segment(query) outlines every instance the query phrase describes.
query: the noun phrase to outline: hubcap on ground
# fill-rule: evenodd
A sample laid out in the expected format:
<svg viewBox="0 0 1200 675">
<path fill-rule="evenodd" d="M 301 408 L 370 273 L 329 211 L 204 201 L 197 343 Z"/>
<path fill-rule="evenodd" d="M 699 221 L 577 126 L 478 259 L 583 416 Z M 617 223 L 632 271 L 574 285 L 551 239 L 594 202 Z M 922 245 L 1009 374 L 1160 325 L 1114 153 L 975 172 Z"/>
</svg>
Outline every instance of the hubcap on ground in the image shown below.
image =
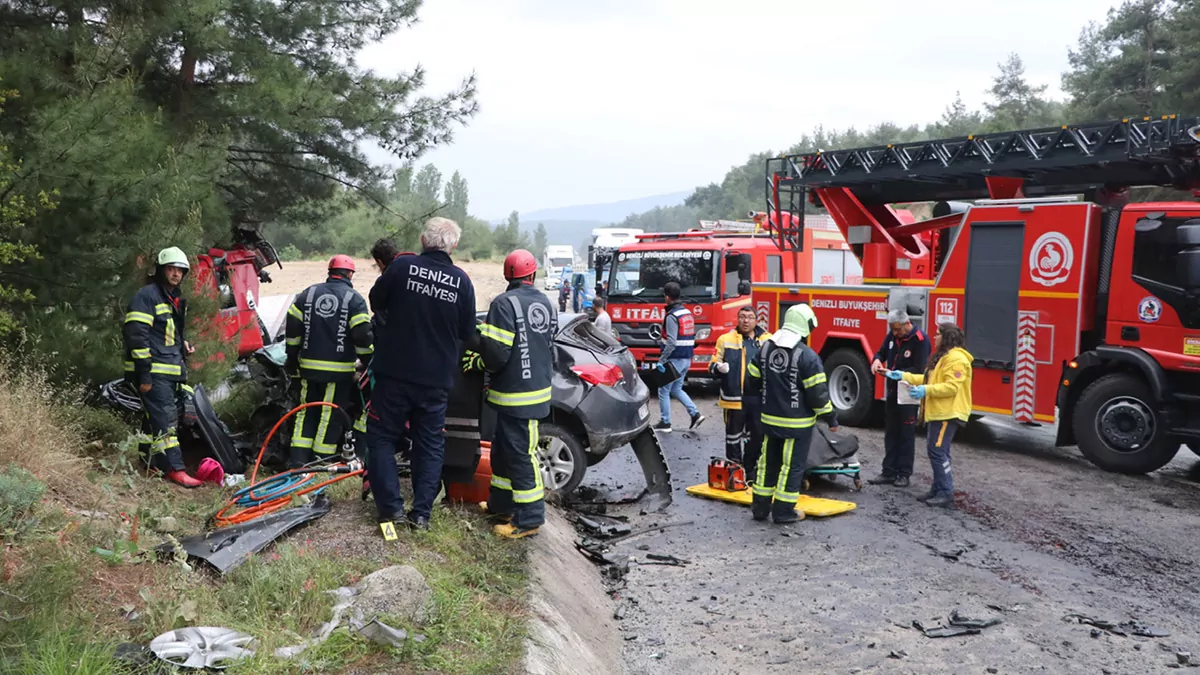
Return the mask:
<svg viewBox="0 0 1200 675">
<path fill-rule="evenodd" d="M 538 458 L 541 469 L 544 488 L 548 490 L 559 490 L 570 481 L 575 469 L 573 456 L 568 446 L 560 439 L 556 437 L 542 437 L 539 441 Z"/>
<path fill-rule="evenodd" d="M 1137 399 L 1128 397 L 1119 397 L 1110 400 L 1102 406 L 1097 417 L 1097 429 L 1102 440 L 1113 450 L 1122 453 L 1131 453 L 1144 449 L 1154 437 L 1155 426 L 1153 413 L 1145 403 Z"/>
<path fill-rule="evenodd" d="M 846 365 L 840 365 L 835 367 L 829 377 L 829 390 L 831 401 L 836 408 L 846 410 L 853 408 L 858 399 L 861 388 L 858 376 L 854 369 Z"/>
</svg>

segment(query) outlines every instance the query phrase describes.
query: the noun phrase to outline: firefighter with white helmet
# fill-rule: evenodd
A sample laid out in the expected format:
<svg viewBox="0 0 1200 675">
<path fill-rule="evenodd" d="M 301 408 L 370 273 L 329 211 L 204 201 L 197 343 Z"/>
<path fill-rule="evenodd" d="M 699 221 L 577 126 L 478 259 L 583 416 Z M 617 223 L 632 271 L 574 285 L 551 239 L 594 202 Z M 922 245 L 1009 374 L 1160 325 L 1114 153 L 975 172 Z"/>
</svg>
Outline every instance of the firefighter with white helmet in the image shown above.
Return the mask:
<svg viewBox="0 0 1200 675">
<path fill-rule="evenodd" d="M 788 523 L 803 519 L 803 514 L 795 510 L 803 483 L 814 425 L 820 416 L 827 420 L 831 430 L 837 430 L 837 420 L 830 400 L 824 367 L 819 355 L 808 346 L 807 341 L 818 320 L 808 304 L 800 303 L 789 308 L 785 314 L 783 327 L 764 343 L 755 361 L 748 366 L 748 373 L 756 388 L 761 387 L 762 407 L 761 422 L 765 438 L 752 489 L 752 515 L 755 520 L 766 520 L 769 514 L 775 523 Z"/>
<path fill-rule="evenodd" d="M 505 279 L 510 283 L 507 290 L 492 301 L 485 323 L 480 325 L 480 355 L 468 358 L 466 369 L 481 367 L 491 373 L 487 401 L 497 412 L 497 424 L 491 448 L 492 478 L 489 499 L 484 509 L 508 521 L 494 526 L 495 533 L 506 538 L 520 538 L 536 533 L 544 520 L 544 485 L 538 459 L 539 421 L 550 414 L 553 339 L 558 317 L 547 297 L 533 286 L 537 265 L 536 259 L 529 251 L 518 249 L 507 256 L 503 265 Z"/>
<path fill-rule="evenodd" d="M 203 483 L 186 472 L 177 435 L 177 428 L 185 398 L 191 391 L 187 384 L 187 357 L 195 350 L 185 338 L 186 300 L 182 295 L 180 285 L 190 269 L 186 254 L 176 246 L 159 251 L 151 280 L 138 291 L 127 306 L 123 325 L 125 378 L 138 390 L 144 414 L 143 431 L 152 438 L 140 448 L 150 465 L 162 472 L 167 480 L 188 488 L 199 487 Z"/>
<path fill-rule="evenodd" d="M 372 325 L 366 302 L 352 286 L 355 262 L 347 255 L 335 255 L 329 260 L 327 281 L 309 287 L 297 295 L 288 309 L 285 332 L 288 371 L 300 377 L 299 403 L 328 402 L 347 409 L 355 393 L 356 360 L 367 360 L 373 352 Z M 289 467 L 296 468 L 312 462 L 314 458 L 329 459 L 338 451 L 345 432 L 341 418 L 327 405 L 302 410 L 296 414 L 289 456 Z"/>
</svg>

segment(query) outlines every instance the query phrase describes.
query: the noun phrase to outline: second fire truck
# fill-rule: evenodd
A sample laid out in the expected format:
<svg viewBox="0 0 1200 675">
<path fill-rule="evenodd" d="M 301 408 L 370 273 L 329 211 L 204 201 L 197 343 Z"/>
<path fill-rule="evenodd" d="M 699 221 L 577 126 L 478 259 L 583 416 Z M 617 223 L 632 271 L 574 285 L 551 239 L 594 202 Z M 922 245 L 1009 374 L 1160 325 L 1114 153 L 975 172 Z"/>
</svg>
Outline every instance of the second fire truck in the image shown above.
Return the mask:
<svg viewBox="0 0 1200 675">
<path fill-rule="evenodd" d="M 1027 424 L 1057 423 L 1057 445 L 1077 445 L 1087 459 L 1106 470 L 1136 474 L 1155 470 L 1170 462 L 1182 444 L 1200 451 L 1200 203 L 1190 202 L 1129 203 L 1128 190 L 1139 185 L 1200 189 L 1200 118 L 1165 116 L 789 156 L 770 160 L 767 169 L 768 201 L 781 248 L 798 239 L 806 202 L 827 209 L 862 265 L 864 286 L 756 283 L 752 300 L 772 328 L 792 303 L 809 302 L 820 320 L 810 344 L 824 357 L 833 401 L 844 424 L 864 425 L 873 417 L 885 387 L 868 366 L 885 333 L 888 309 L 903 308 L 930 334 L 944 321 L 963 326 L 973 362 L 975 413 L 1002 416 Z M 933 202 L 932 219 L 904 223 L 891 205 Z"/>
</svg>

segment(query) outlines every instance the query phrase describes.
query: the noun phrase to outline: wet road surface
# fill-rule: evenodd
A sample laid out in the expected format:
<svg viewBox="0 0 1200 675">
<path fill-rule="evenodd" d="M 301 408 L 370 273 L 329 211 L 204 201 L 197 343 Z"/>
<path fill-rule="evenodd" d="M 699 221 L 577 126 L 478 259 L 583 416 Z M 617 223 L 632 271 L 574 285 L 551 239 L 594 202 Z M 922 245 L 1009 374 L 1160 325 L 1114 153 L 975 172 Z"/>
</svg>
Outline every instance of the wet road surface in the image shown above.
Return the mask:
<svg viewBox="0 0 1200 675">
<path fill-rule="evenodd" d="M 627 673 L 1057 673 L 1120 674 L 1170 672 L 1180 650 L 1200 657 L 1200 460 L 1186 449 L 1166 468 L 1145 478 L 1103 473 L 1082 459 L 1074 448 L 1054 449 L 1052 427 L 1030 428 L 1003 421 L 982 420 L 961 430 L 953 449 L 958 510 L 933 509 L 915 501 L 930 485 L 930 469 L 919 434 L 913 485 L 907 489 L 867 486 L 856 494 L 848 478 L 815 482 L 811 494 L 857 502 L 857 511 L 783 527 L 751 521 L 749 508 L 687 496 L 684 487 L 705 481 L 708 458 L 723 454 L 723 426 L 713 397 L 695 397 L 708 419 L 697 433 L 677 431 L 660 436 L 673 475 L 675 503 L 662 514 L 641 515 L 636 505 L 609 507 L 609 515 L 628 515 L 634 528 L 687 519 L 696 522 L 620 542 L 614 550 L 642 558 L 648 553 L 670 554 L 691 562 L 683 567 L 633 564 L 613 607 L 624 605 L 621 626 Z M 584 484 L 602 489 L 638 489 L 642 475 L 631 452 L 621 450 L 590 470 Z M 912 622 L 943 618 L 956 609 L 975 618 L 998 617 L 1004 621 L 975 635 L 933 639 L 912 628 Z M 1118 623 L 1135 618 L 1171 634 L 1162 638 L 1123 637 L 1063 619 L 1067 614 L 1081 614 Z M 864 481 L 876 473 L 882 458 L 882 430 L 857 429 Z M 676 425 L 687 418 L 675 403 Z"/>
</svg>

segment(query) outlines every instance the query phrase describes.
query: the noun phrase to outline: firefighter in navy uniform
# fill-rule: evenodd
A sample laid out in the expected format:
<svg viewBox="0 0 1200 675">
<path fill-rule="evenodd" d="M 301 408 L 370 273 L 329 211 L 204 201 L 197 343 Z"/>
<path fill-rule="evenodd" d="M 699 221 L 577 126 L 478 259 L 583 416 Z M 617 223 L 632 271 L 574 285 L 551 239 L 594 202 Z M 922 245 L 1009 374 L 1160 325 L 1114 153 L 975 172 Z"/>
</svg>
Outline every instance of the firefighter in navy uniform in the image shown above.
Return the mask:
<svg viewBox="0 0 1200 675">
<path fill-rule="evenodd" d="M 144 413 L 143 431 L 152 438 L 151 442 L 141 444 L 140 449 L 150 465 L 162 472 L 167 480 L 188 488 L 199 487 L 203 483 L 186 472 L 177 436 L 177 427 L 185 396 L 192 391 L 187 385 L 187 355 L 195 351 L 185 338 L 186 304 L 179 287 L 190 268 L 186 255 L 176 246 L 159 251 L 153 280 L 136 293 L 127 307 L 123 327 L 126 380 L 136 388 L 141 399 Z"/>
<path fill-rule="evenodd" d="M 356 360 L 368 360 L 373 351 L 371 320 L 365 300 L 353 289 L 352 280 L 355 269 L 354 261 L 346 255 L 335 255 L 329 260 L 327 281 L 309 287 L 297 295 L 289 308 L 286 324 L 287 369 L 301 378 L 300 403 L 330 402 L 346 410 L 356 392 Z M 332 458 L 339 450 L 344 433 L 341 417 L 326 405 L 302 410 L 296 414 L 288 466 L 296 468 L 314 461 L 314 455 L 323 460 Z"/>
<path fill-rule="evenodd" d="M 544 520 L 544 485 L 538 459 L 539 420 L 549 416 L 553 365 L 552 341 L 557 321 L 554 309 L 547 297 L 533 286 L 538 262 L 530 252 L 519 249 L 507 255 L 503 266 L 505 278 L 510 282 L 507 291 L 492 301 L 485 323 L 480 325 L 480 354 L 468 368 L 481 366 L 491 373 L 487 401 L 497 412 L 497 424 L 491 448 L 492 481 L 486 511 L 510 520 L 493 527 L 498 536 L 515 539 L 535 534 Z"/>
<path fill-rule="evenodd" d="M 752 486 L 752 515 L 755 520 L 764 520 L 770 515 L 775 523 L 790 523 L 804 518 L 795 510 L 803 483 L 814 425 L 819 417 L 825 417 L 832 431 L 837 429 L 837 421 L 829 396 L 826 376 L 821 359 L 805 342 L 817 324 L 815 314 L 807 304 L 800 303 L 787 309 L 783 327 L 764 343 L 754 363 L 747 367 L 749 376 L 760 381 L 763 404 L 761 420 L 765 437 L 762 455 L 758 460 L 757 476 Z"/>
</svg>

